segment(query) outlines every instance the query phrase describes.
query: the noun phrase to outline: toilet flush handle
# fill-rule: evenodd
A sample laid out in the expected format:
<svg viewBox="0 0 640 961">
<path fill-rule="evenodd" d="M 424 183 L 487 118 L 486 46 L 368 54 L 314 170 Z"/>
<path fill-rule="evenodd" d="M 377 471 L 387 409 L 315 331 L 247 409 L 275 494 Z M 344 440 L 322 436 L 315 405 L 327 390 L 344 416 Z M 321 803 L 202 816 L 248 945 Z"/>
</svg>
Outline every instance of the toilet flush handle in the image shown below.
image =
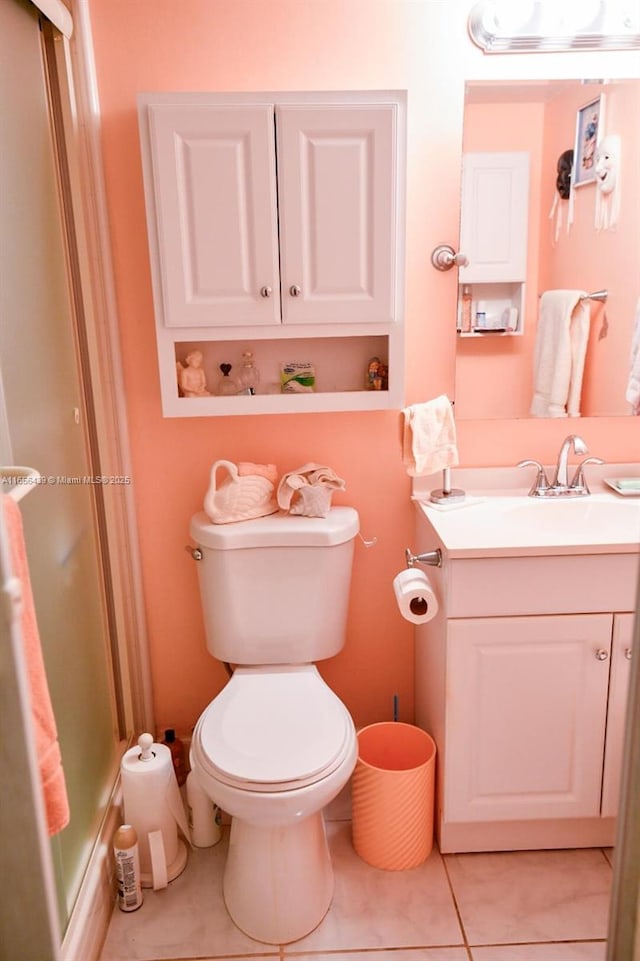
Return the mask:
<svg viewBox="0 0 640 961">
<path fill-rule="evenodd" d="M 372 539 L 368 540 L 364 538 L 361 532 L 358 532 L 358 536 L 361 541 L 366 548 L 370 548 L 376 546 L 378 542 L 378 538 L 374 536 Z"/>
<path fill-rule="evenodd" d="M 194 547 L 190 545 L 186 545 L 185 550 L 191 555 L 193 559 L 197 561 L 201 561 L 203 557 L 203 553 L 200 547 Z"/>
</svg>

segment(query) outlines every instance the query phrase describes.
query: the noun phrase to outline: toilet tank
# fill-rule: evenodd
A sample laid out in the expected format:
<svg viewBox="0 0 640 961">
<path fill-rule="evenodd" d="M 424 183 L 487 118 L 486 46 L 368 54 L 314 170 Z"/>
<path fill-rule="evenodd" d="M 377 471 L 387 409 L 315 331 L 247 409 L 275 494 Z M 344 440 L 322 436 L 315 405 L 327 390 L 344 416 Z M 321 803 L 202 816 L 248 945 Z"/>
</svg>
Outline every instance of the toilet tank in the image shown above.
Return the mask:
<svg viewBox="0 0 640 961">
<path fill-rule="evenodd" d="M 354 507 L 333 507 L 326 518 L 313 518 L 279 512 L 266 517 L 229 524 L 212 524 L 202 511 L 191 519 L 190 534 L 203 553 L 197 567 L 208 650 L 218 659 L 235 664 L 293 664 L 317 661 L 334 655 L 344 646 L 354 541 L 359 529 L 359 517 Z"/>
</svg>

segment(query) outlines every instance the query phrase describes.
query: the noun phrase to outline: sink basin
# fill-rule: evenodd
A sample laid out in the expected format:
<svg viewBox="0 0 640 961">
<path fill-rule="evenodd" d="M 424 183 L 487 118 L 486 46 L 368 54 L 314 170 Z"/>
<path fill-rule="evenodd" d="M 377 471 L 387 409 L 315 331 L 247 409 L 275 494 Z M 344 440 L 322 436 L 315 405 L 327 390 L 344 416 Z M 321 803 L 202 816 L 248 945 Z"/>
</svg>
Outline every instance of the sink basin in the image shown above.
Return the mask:
<svg viewBox="0 0 640 961">
<path fill-rule="evenodd" d="M 556 499 L 530 498 L 513 506 L 505 505 L 503 521 L 510 525 L 527 527 L 531 525 L 542 530 L 573 535 L 606 528 L 610 536 L 618 527 L 636 524 L 636 535 L 640 537 L 640 503 L 634 504 L 629 501 L 602 499 L 597 496 L 587 496 L 582 498 L 560 498 Z"/>
<path fill-rule="evenodd" d="M 638 552 L 640 548 L 640 498 L 619 498 L 614 494 L 600 493 L 578 498 L 547 499 L 487 493 L 483 497 L 469 498 L 468 504 L 455 509 L 437 511 L 424 503 L 421 507 L 446 548 L 455 556 L 514 555 L 540 553 L 577 553 Z"/>
</svg>

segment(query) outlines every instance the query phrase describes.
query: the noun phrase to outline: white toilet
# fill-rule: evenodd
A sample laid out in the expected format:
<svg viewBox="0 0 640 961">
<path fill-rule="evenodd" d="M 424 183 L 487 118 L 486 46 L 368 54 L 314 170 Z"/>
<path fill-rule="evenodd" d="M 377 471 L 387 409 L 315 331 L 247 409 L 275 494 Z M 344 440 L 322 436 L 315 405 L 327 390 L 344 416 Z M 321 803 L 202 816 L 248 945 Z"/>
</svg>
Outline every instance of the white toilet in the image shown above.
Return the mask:
<svg viewBox="0 0 640 961">
<path fill-rule="evenodd" d="M 324 682 L 313 662 L 335 655 L 344 645 L 354 540 L 359 530 L 358 513 L 351 507 L 334 507 L 325 519 L 280 513 L 242 522 L 214 526 L 203 512 L 193 517 L 189 531 L 201 550 L 198 570 L 208 649 L 216 658 L 235 666 L 232 678 L 199 718 L 192 737 L 191 766 L 203 790 L 233 819 L 223 885 L 226 908 L 237 926 L 252 938 L 274 944 L 296 941 L 317 926 L 330 906 L 335 882 L 325 834 L 323 809 L 347 783 L 357 760 L 357 740 L 353 721 L 345 706 Z"/>
</svg>

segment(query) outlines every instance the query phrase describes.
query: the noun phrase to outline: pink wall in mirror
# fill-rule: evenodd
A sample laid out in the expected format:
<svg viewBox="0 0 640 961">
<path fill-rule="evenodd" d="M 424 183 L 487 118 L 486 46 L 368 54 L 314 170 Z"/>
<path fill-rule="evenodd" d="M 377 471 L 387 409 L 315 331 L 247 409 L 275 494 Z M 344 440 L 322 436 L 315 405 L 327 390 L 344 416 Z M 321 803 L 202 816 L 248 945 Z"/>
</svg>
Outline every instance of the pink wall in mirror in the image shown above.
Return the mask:
<svg viewBox="0 0 640 961">
<path fill-rule="evenodd" d="M 539 299 L 544 290 L 566 288 L 593 291 L 605 288 L 610 292 L 606 303 L 590 302 L 591 325 L 584 370 L 581 416 L 630 415 L 630 405 L 624 400 L 630 361 L 632 329 L 640 288 L 640 180 L 636 172 L 640 141 L 640 81 L 582 85 L 578 81 L 555 90 L 547 101 L 549 90 L 532 86 L 531 101 L 468 103 L 465 110 L 463 150 L 468 151 L 524 151 L 530 154 L 530 188 L 527 280 L 523 337 L 458 339 L 456 369 L 456 411 L 458 418 L 528 417 L 533 389 L 533 361 Z M 593 222 L 597 189 L 595 183 L 587 183 L 574 190 L 574 220 L 569 228 L 569 201 L 560 202 L 561 225 L 556 240 L 555 221 L 549 217 L 554 198 L 558 156 L 574 146 L 577 109 L 602 94 L 604 98 L 604 134 L 619 133 L 622 139 L 620 182 L 622 201 L 618 223 L 614 230 L 597 230 Z"/>
</svg>

